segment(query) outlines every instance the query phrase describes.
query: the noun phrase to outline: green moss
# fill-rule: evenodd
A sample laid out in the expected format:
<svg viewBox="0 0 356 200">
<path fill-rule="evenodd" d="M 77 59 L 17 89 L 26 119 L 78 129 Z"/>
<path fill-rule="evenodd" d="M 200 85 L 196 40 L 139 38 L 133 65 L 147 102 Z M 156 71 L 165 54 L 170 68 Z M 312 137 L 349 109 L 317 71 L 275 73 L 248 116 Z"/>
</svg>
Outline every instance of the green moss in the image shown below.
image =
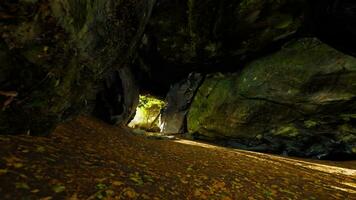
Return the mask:
<svg viewBox="0 0 356 200">
<path fill-rule="evenodd" d="M 194 99 L 190 110 L 188 114 L 188 128 L 189 132 L 203 132 L 207 134 L 210 132 L 214 132 L 214 124 L 223 123 L 223 121 L 226 121 L 226 116 L 222 116 L 215 113 L 219 106 L 224 106 L 217 104 L 211 104 L 211 102 L 223 102 L 229 99 L 231 94 L 234 83 L 232 77 L 226 76 L 221 75 L 223 74 L 217 74 L 203 83 Z M 220 128 L 224 128 L 222 125 Z"/>
<path fill-rule="evenodd" d="M 345 121 L 350 121 L 352 119 L 356 119 L 356 114 L 343 114 L 339 116 Z"/>
<path fill-rule="evenodd" d="M 304 38 L 287 44 L 278 52 L 258 59 L 246 65 L 242 71 L 238 73 L 223 75 L 208 76 L 196 94 L 188 114 L 188 130 L 190 134 L 195 134 L 202 138 L 206 137 L 215 140 L 224 139 L 231 139 L 236 140 L 248 146 L 262 143 L 276 149 L 276 151 L 296 152 L 302 155 L 310 155 L 316 152 L 327 153 L 334 150 L 330 145 L 337 141 L 348 147 L 355 144 L 355 128 L 351 123 L 354 119 L 355 102 L 353 100 L 356 95 L 355 91 L 356 59 L 344 54 L 313 38 Z M 349 114 L 341 113 L 348 109 Z M 314 137 L 321 138 L 317 142 Z M 333 83 L 329 80 L 338 80 Z"/>
<path fill-rule="evenodd" d="M 339 134 L 337 136 L 338 141 L 342 141 L 343 143 L 350 144 L 356 144 L 356 128 L 349 124 L 343 124 L 338 127 Z"/>
<path fill-rule="evenodd" d="M 315 121 L 311 120 L 306 120 L 308 121 L 304 121 L 304 126 L 307 128 L 312 128 L 316 127 L 319 123 Z"/>
<path fill-rule="evenodd" d="M 353 147 L 352 150 L 352 152 L 356 154 L 356 147 Z"/>
<path fill-rule="evenodd" d="M 295 137 L 299 135 L 299 130 L 292 124 L 287 124 L 289 125 L 282 126 L 279 128 L 274 132 L 273 131 L 273 135 L 277 136 L 288 137 Z"/>
<path fill-rule="evenodd" d="M 356 135 L 350 134 L 345 134 L 347 135 L 343 135 L 340 139 L 340 141 L 342 141 L 346 143 L 355 143 L 356 141 Z"/>
</svg>

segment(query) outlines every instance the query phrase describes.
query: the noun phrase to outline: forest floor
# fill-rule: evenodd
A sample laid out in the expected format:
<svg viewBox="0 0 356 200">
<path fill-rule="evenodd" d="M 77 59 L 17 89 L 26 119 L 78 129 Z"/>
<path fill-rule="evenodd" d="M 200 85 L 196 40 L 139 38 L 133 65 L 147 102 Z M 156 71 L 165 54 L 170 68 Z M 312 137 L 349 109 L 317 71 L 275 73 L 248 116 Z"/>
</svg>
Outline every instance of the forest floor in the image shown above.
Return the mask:
<svg viewBox="0 0 356 200">
<path fill-rule="evenodd" d="M 356 200 L 356 161 L 338 162 L 297 159 L 225 148 L 203 143 L 179 139 L 175 140 L 157 140 L 134 135 L 126 128 L 113 127 L 89 118 L 82 117 L 58 127 L 54 133 L 48 137 L 16 136 L 0 136 L 0 199 L 36 199 L 46 200 L 55 199 L 159 199 L 167 200 L 180 199 L 219 199 L 223 200 L 284 199 L 307 199 L 324 200 L 329 199 Z"/>
</svg>

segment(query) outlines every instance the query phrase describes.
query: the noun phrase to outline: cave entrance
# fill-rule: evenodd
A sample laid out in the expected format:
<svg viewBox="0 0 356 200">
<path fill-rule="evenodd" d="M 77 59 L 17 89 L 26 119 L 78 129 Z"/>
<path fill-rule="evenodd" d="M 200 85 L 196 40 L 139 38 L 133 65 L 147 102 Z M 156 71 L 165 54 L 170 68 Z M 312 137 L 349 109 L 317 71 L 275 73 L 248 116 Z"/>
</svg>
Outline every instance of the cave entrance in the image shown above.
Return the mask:
<svg viewBox="0 0 356 200">
<path fill-rule="evenodd" d="M 149 95 L 140 95 L 139 98 L 139 104 L 136 110 L 135 116 L 134 117 L 130 122 L 128 125 L 130 128 L 139 129 L 150 132 L 160 132 L 160 117 L 162 109 L 165 107 L 166 103 L 162 100 L 153 96 Z"/>
</svg>

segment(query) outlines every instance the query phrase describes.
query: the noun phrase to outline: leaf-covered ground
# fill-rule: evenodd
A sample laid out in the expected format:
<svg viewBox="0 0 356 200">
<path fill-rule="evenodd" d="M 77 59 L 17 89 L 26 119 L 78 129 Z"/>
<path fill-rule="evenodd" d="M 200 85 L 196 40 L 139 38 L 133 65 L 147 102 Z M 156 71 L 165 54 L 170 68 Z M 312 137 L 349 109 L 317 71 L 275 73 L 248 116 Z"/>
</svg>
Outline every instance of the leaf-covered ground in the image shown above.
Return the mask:
<svg viewBox="0 0 356 200">
<path fill-rule="evenodd" d="M 167 200 L 176 199 L 220 199 L 224 200 L 237 199 L 247 200 L 260 199 L 330 199 L 351 200 L 356 199 L 356 162 L 325 162 L 293 159 L 225 148 L 184 140 L 157 140 L 133 135 L 123 128 L 113 127 L 89 118 L 80 118 L 61 126 L 49 137 L 13 136 L 0 136 L 0 199 L 40 199 L 44 200 L 59 199 L 159 199 Z"/>
</svg>

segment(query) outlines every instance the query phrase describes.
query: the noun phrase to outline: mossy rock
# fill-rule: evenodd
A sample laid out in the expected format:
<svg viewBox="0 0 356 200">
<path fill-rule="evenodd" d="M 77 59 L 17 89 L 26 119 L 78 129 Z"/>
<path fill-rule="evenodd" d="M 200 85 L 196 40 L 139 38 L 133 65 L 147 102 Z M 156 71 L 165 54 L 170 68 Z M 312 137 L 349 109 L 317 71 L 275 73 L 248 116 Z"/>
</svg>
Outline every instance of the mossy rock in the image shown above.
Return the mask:
<svg viewBox="0 0 356 200">
<path fill-rule="evenodd" d="M 231 139 L 244 141 L 245 145 L 260 143 L 275 146 L 274 152 L 293 152 L 298 155 L 307 156 L 325 155 L 343 146 L 343 153 L 352 153 L 351 149 L 355 146 L 354 135 L 355 123 L 354 114 L 356 110 L 355 100 L 356 96 L 356 58 L 344 54 L 313 38 L 305 38 L 287 44 L 278 52 L 252 62 L 247 65 L 241 73 L 223 75 L 215 74 L 206 79 L 195 97 L 188 115 L 188 129 L 191 134 L 200 135 L 215 140 L 227 140 Z"/>
</svg>

